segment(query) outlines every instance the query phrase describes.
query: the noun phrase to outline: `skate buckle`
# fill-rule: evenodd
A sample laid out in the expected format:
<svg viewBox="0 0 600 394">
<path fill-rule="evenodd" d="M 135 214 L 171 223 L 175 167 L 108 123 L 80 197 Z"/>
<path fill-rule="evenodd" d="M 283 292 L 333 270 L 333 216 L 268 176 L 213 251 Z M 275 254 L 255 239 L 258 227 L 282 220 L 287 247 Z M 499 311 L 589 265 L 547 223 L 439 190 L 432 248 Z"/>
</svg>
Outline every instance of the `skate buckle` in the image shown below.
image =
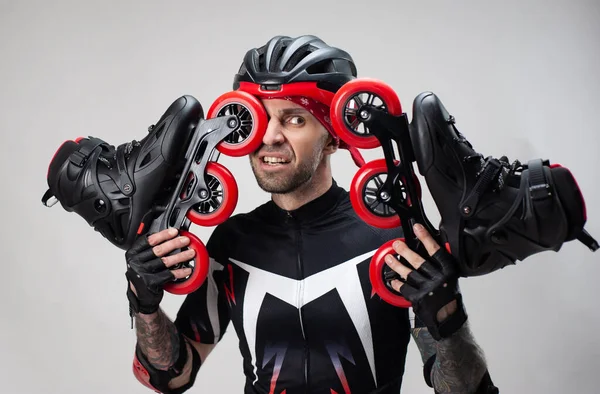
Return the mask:
<svg viewBox="0 0 600 394">
<path fill-rule="evenodd" d="M 470 217 L 476 210 L 480 199 L 494 182 L 498 181 L 500 173 L 503 167 L 500 161 L 492 157 L 487 157 L 481 169 L 476 173 L 477 181 L 467 196 L 461 204 L 461 214 L 465 217 Z"/>
<path fill-rule="evenodd" d="M 541 184 L 533 185 L 529 187 L 529 192 L 532 200 L 536 201 L 541 200 L 542 200 L 551 196 L 552 196 L 550 185 L 547 183 L 543 184 Z"/>
</svg>

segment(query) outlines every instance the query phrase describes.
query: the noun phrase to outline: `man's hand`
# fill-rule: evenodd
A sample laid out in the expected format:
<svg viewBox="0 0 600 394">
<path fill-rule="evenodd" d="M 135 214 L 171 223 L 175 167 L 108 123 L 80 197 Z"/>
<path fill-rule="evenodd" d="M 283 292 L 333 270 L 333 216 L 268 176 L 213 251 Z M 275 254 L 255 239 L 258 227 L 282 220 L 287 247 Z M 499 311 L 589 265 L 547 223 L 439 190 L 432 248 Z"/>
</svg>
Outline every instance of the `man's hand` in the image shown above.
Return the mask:
<svg viewBox="0 0 600 394">
<path fill-rule="evenodd" d="M 178 233 L 176 229 L 171 228 L 148 236 L 140 236 L 126 253 L 127 267 L 126 277 L 129 281 L 129 288 L 128 295 L 133 311 L 145 314 L 150 314 L 157 311 L 164 294 L 163 288 L 165 284 L 179 278 L 184 278 L 190 275 L 192 270 L 188 268 L 170 269 L 176 265 L 194 259 L 195 253 L 192 248 L 169 256 L 172 251 L 188 246 L 190 241 L 187 237 L 179 237 L 175 238 Z"/>
<path fill-rule="evenodd" d="M 419 224 L 415 224 L 414 229 L 415 234 L 430 255 L 426 259 L 409 248 L 404 242 L 398 241 L 393 244 L 394 251 L 406 260 L 412 269 L 399 262 L 393 255 L 387 255 L 385 260 L 389 267 L 401 276 L 402 280 L 395 279 L 391 283 L 392 287 L 412 303 L 415 314 L 425 323 L 432 335 L 437 340 L 448 337 L 461 328 L 467 318 L 462 302 L 462 298 L 458 286 L 457 265 L 452 255 L 438 245 L 431 235 Z"/>
</svg>

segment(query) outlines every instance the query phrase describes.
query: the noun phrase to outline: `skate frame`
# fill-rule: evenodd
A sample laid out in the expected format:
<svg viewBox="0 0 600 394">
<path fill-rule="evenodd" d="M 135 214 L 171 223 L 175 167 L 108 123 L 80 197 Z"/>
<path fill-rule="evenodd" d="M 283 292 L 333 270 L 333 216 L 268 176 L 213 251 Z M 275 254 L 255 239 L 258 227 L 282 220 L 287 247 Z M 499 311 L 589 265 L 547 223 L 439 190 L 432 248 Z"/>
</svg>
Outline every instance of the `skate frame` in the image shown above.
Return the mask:
<svg viewBox="0 0 600 394">
<path fill-rule="evenodd" d="M 191 224 L 190 220 L 186 217 L 187 213 L 194 206 L 208 200 L 212 197 L 204 176 L 208 162 L 215 157 L 214 153 L 217 152 L 216 146 L 238 127 L 240 123 L 236 116 L 223 116 L 210 119 L 201 119 L 197 126 L 185 156 L 186 163 L 176 187 L 166 207 L 163 207 L 164 211 L 153 221 L 149 229 L 149 233 L 158 232 L 170 227 L 174 227 L 180 230 L 188 231 Z M 194 178 L 188 182 L 188 177 L 190 173 L 194 174 Z M 185 188 L 185 197 L 182 197 Z"/>
<path fill-rule="evenodd" d="M 409 132 L 410 128 L 406 113 L 396 116 L 391 115 L 384 109 L 379 109 L 369 105 L 365 105 L 358 109 L 356 115 L 369 131 L 373 135 L 379 140 L 384 156 L 387 168 L 387 178 L 378 190 L 377 197 L 378 201 L 387 205 L 393 209 L 400 218 L 406 244 L 409 248 L 425 257 L 429 254 L 414 234 L 413 227 L 415 223 L 421 223 L 442 247 L 440 233 L 430 222 L 426 216 L 415 182 L 416 176 L 412 165 L 415 159 Z M 394 143 L 396 144 L 400 157 L 396 159 L 394 149 Z M 407 197 L 405 200 L 402 193 L 402 184 L 406 191 Z"/>
</svg>

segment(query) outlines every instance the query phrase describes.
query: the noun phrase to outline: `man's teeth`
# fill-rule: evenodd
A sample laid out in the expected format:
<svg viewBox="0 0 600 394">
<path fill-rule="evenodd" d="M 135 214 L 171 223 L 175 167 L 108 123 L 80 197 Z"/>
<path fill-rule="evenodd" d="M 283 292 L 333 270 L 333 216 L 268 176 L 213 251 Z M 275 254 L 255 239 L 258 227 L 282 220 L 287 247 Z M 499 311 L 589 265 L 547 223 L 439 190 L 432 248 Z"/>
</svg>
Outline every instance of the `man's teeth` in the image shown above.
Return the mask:
<svg viewBox="0 0 600 394">
<path fill-rule="evenodd" d="M 264 156 L 263 161 L 270 164 L 284 163 L 287 163 L 287 161 L 281 158 L 271 157 L 265 157 Z"/>
</svg>

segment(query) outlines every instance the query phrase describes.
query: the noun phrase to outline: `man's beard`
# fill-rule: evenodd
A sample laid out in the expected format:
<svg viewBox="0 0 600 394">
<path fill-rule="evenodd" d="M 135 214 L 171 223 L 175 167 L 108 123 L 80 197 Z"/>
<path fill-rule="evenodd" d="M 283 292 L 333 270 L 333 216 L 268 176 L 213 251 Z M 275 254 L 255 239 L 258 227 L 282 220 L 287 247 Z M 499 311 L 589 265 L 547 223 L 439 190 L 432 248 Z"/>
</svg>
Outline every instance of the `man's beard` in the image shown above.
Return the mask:
<svg viewBox="0 0 600 394">
<path fill-rule="evenodd" d="M 250 159 L 252 170 L 259 186 L 263 191 L 274 194 L 285 194 L 293 192 L 309 182 L 313 177 L 323 158 L 322 151 L 324 145 L 320 144 L 313 153 L 311 159 L 301 165 L 290 175 L 288 173 L 284 174 L 264 174 L 257 170 L 252 159 Z"/>
<path fill-rule="evenodd" d="M 263 174 L 258 172 L 252 161 L 252 169 L 258 184 L 261 189 L 266 192 L 276 194 L 284 194 L 293 192 L 308 182 L 312 178 L 314 171 L 312 163 L 306 163 L 295 170 L 291 175 L 285 174 Z"/>
</svg>

